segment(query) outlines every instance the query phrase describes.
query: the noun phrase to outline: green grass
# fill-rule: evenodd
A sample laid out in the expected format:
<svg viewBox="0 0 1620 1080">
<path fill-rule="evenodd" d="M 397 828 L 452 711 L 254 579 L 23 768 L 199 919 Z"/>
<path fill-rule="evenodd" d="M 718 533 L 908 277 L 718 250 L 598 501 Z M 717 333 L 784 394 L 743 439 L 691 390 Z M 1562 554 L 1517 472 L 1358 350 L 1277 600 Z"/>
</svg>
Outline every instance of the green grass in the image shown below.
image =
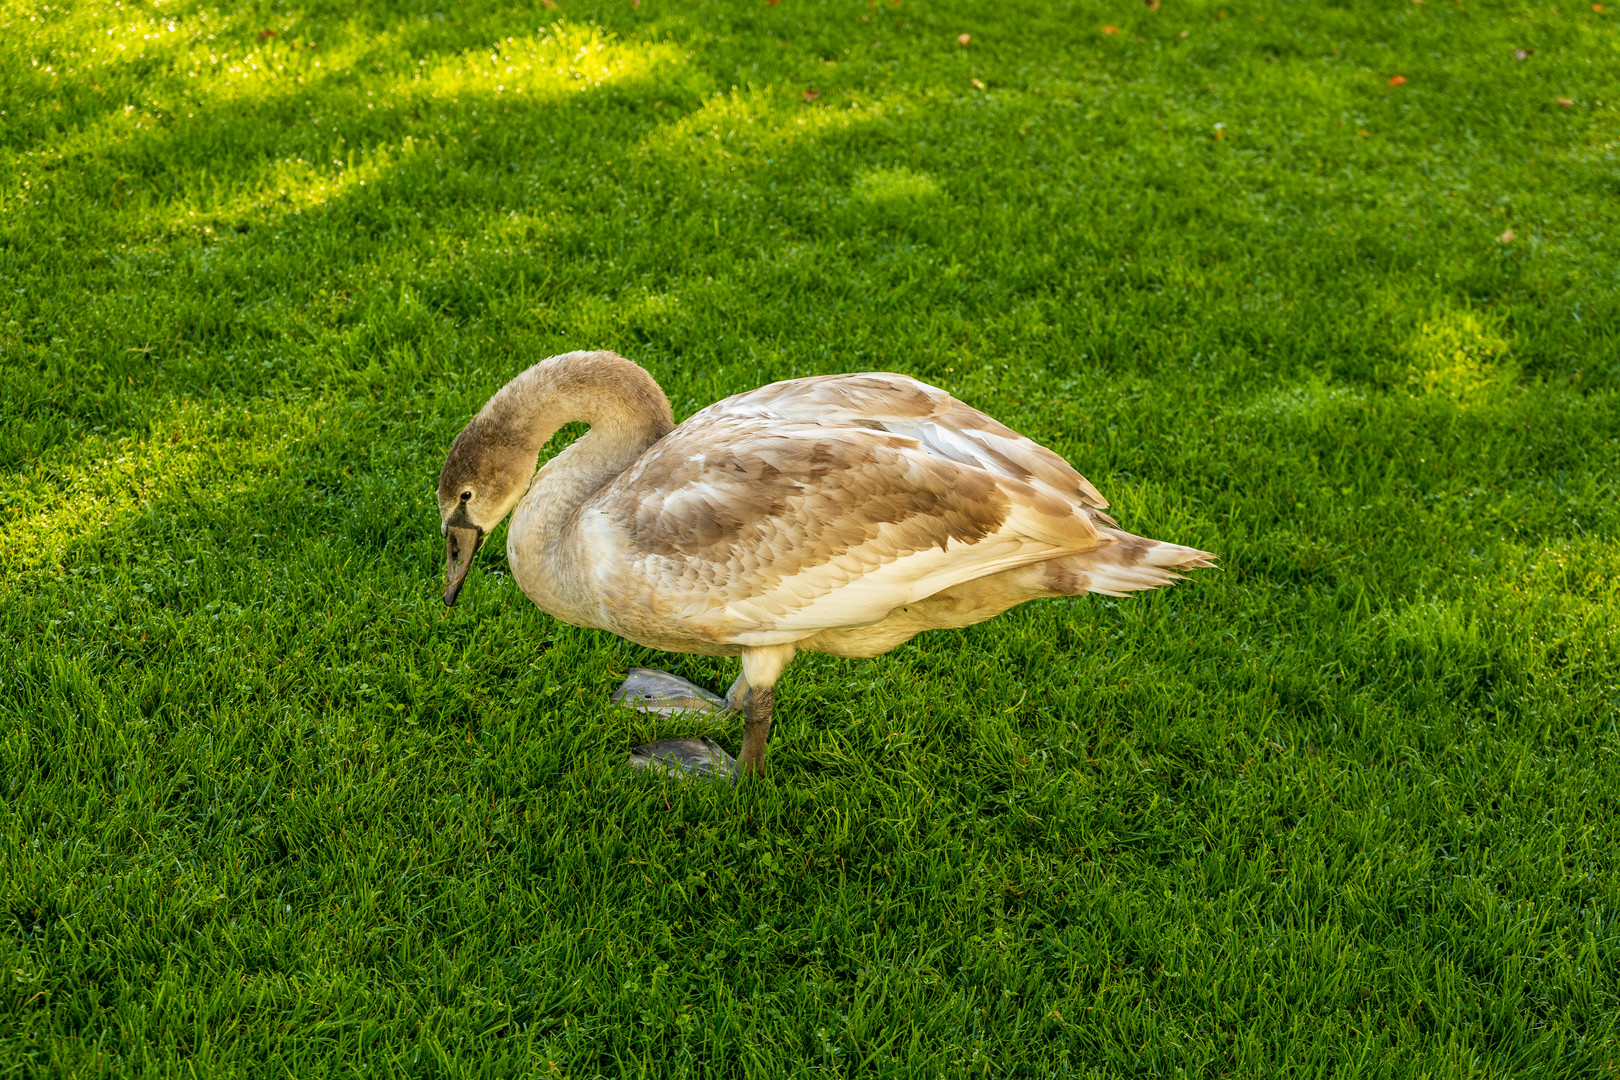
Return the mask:
<svg viewBox="0 0 1620 1080">
<path fill-rule="evenodd" d="M 1476 3 L 934 2 L 349 3 L 60 5 L 3 0 L 0 31 L 0 1077 L 131 1075 L 768 1075 L 1584 1077 L 1620 1076 L 1620 10 Z M 534 359 L 580 347 L 616 348 L 654 372 L 683 416 L 720 396 L 793 375 L 880 368 L 917 374 L 1065 454 L 1111 498 L 1126 528 L 1219 552 L 1225 569 L 1159 595 L 1046 602 L 864 662 L 803 657 L 780 683 L 770 782 L 733 789 L 661 782 L 621 766 L 633 741 L 735 728 L 648 720 L 605 703 L 628 665 L 661 664 L 719 690 L 735 664 L 664 656 L 545 617 L 511 585 L 497 535 L 454 612 L 443 613 L 434 484 L 448 441 L 489 393 Z"/>
</svg>

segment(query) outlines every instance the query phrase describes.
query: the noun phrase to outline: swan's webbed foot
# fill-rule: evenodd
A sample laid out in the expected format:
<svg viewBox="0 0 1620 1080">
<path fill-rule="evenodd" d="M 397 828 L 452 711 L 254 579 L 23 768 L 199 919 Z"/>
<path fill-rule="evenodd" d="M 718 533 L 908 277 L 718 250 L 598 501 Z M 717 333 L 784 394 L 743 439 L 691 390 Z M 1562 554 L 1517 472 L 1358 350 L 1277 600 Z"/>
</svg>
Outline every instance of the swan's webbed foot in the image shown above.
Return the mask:
<svg viewBox="0 0 1620 1080">
<path fill-rule="evenodd" d="M 611 696 L 611 702 L 640 711 L 666 716 L 681 712 L 717 713 L 729 708 L 727 701 L 677 676 L 657 670 L 635 667 L 630 669 L 624 681 Z"/>
<path fill-rule="evenodd" d="M 613 702 L 639 711 L 665 716 L 686 712 L 709 714 L 724 712 L 730 707 L 727 701 L 677 676 L 661 671 L 637 667 L 630 669 L 625 680 L 610 698 Z M 736 782 L 737 769 L 735 760 L 711 738 L 668 738 L 635 747 L 629 757 L 630 765 L 682 778 L 715 775 Z"/>
<path fill-rule="evenodd" d="M 634 767 L 654 770 L 680 778 L 696 777 L 710 775 L 728 779 L 735 785 L 737 778 L 737 766 L 735 761 L 723 748 L 707 737 L 699 739 L 667 739 L 633 748 L 628 762 Z"/>
</svg>

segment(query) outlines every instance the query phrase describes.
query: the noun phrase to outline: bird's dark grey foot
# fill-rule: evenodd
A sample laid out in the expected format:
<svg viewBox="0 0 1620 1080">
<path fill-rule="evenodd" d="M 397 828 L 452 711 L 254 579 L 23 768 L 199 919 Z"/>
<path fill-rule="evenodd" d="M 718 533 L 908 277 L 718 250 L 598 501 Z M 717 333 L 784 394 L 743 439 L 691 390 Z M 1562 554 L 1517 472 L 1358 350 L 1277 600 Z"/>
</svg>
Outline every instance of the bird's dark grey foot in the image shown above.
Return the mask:
<svg viewBox="0 0 1620 1080">
<path fill-rule="evenodd" d="M 624 681 L 611 696 L 612 702 L 640 711 L 666 716 L 681 712 L 717 713 L 729 707 L 725 700 L 677 676 L 657 670 L 636 667 L 630 669 Z"/>
<path fill-rule="evenodd" d="M 686 712 L 708 714 L 722 713 L 730 708 L 727 701 L 677 676 L 656 670 L 637 667 L 631 669 L 611 698 L 614 703 L 663 717 Z M 737 782 L 737 762 L 711 738 L 666 739 L 635 747 L 628 761 L 634 767 L 648 769 L 681 778 L 713 775 Z"/>
<path fill-rule="evenodd" d="M 667 739 L 636 747 L 631 753 L 629 763 L 634 767 L 653 770 L 679 778 L 711 776 L 728 779 L 735 785 L 737 776 L 737 763 L 727 752 L 709 738 L 689 739 Z"/>
</svg>

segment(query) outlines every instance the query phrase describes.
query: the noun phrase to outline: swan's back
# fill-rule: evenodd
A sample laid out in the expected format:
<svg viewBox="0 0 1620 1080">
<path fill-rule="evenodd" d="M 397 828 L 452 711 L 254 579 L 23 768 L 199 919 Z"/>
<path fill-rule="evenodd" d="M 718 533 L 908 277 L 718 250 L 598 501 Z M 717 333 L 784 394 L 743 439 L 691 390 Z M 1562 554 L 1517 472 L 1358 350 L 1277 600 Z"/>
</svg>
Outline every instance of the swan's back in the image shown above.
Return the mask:
<svg viewBox="0 0 1620 1080">
<path fill-rule="evenodd" d="M 824 631 L 876 623 L 894 610 L 960 584 L 1022 566 L 1090 551 L 1109 542 L 1098 534 L 1103 497 L 1062 458 L 935 388 L 898 374 L 871 373 L 784 381 L 718 402 L 678 425 L 579 509 L 569 558 L 595 567 L 603 627 L 642 642 L 672 649 L 682 633 L 710 646 L 763 646 L 803 640 Z"/>
<path fill-rule="evenodd" d="M 819 421 L 883 430 L 915 438 L 933 454 L 1014 479 L 1035 483 L 1064 498 L 1101 510 L 1109 505 L 1097 489 L 1060 456 L 939 389 L 903 374 L 878 372 L 803 378 L 773 383 L 720 401 L 695 414 L 689 422 L 701 421 L 710 415 Z"/>
</svg>

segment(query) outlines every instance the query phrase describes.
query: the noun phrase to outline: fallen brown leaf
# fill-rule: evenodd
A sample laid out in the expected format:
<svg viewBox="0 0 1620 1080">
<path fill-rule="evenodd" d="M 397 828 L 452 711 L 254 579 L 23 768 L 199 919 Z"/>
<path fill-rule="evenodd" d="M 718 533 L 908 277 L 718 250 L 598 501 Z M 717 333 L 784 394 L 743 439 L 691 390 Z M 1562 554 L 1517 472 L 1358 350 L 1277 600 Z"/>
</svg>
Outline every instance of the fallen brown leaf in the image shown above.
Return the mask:
<svg viewBox="0 0 1620 1080">
<path fill-rule="evenodd" d="M 803 100 L 807 102 L 813 101 L 821 96 L 821 91 L 811 89 L 807 89 L 802 92 Z"/>
<path fill-rule="evenodd" d="M 1520 61 L 1524 61 L 1530 56 L 1534 54 L 1534 50 L 1522 49 L 1514 49 L 1513 53 L 1516 59 Z"/>
<path fill-rule="evenodd" d="M 272 37 L 277 36 L 275 31 L 270 29 L 264 29 L 257 36 L 259 41 L 264 41 Z"/>
<path fill-rule="evenodd" d="M 970 34 L 966 33 L 961 33 L 957 39 L 957 44 L 962 47 L 965 47 L 969 45 L 972 39 Z"/>
<path fill-rule="evenodd" d="M 1515 234 L 1511 229 L 1506 231 L 1497 238 L 1498 242 L 1505 244 L 1513 241 L 1515 237 Z"/>
<path fill-rule="evenodd" d="M 986 89 L 986 83 L 975 77 L 970 80 L 971 84 L 976 88 L 981 90 Z"/>
<path fill-rule="evenodd" d="M 1118 34 L 1118 27 L 1111 25 L 1105 25 L 1101 27 L 1101 32 L 1106 36 L 1112 36 Z"/>
<path fill-rule="evenodd" d="M 1388 80 L 1388 84 L 1392 87 L 1397 87 L 1405 84 L 1407 80 L 1403 75 L 1395 75 Z"/>
<path fill-rule="evenodd" d="M 1160 9 L 1161 5 L 1161 0 L 1144 0 L 1144 3 L 1147 8 L 1152 11 L 1156 11 Z"/>
<path fill-rule="evenodd" d="M 1564 97 L 1558 97 L 1556 100 L 1558 105 L 1563 108 L 1569 108 L 1573 106 L 1574 102 L 1572 99 Z"/>
</svg>

